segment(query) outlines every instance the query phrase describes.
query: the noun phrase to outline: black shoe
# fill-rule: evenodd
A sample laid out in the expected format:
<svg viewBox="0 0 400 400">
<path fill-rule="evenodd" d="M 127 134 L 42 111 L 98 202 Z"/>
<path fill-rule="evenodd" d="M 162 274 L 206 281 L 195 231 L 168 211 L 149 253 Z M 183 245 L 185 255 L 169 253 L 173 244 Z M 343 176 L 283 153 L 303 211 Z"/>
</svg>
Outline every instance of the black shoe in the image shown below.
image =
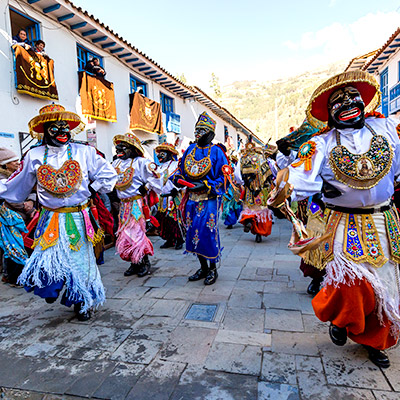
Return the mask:
<svg viewBox="0 0 400 400">
<path fill-rule="evenodd" d="M 58 298 L 47 297 L 49 298 L 45 298 L 46 303 L 51 304 L 53 304 L 57 299 Z"/>
<path fill-rule="evenodd" d="M 196 281 L 200 280 L 204 278 L 206 278 L 207 274 L 204 270 L 200 268 L 192 275 L 188 277 L 188 280 L 191 281 Z"/>
<path fill-rule="evenodd" d="M 250 232 L 252 225 L 252 223 L 251 222 L 247 222 L 244 226 L 244 232 L 246 233 Z"/>
<path fill-rule="evenodd" d="M 164 249 L 169 248 L 174 246 L 175 245 L 171 242 L 167 241 L 159 247 L 162 249 Z"/>
<path fill-rule="evenodd" d="M 207 285 L 211 285 L 215 283 L 218 277 L 218 274 L 216 269 L 210 269 L 204 281 L 204 284 Z"/>
<path fill-rule="evenodd" d="M 334 344 L 338 346 L 342 346 L 346 343 L 347 339 L 347 332 L 346 328 L 340 328 L 337 326 L 331 323 L 330 327 L 329 328 L 329 334 L 331 339 Z"/>
<path fill-rule="evenodd" d="M 321 281 L 320 279 L 313 279 L 309 285 L 307 289 L 307 293 L 311 295 L 315 295 L 320 291 L 320 287 Z"/>
<path fill-rule="evenodd" d="M 139 269 L 137 273 L 138 277 L 143 277 L 149 273 L 151 265 L 147 255 L 142 259 L 142 261 L 139 266 Z"/>
<path fill-rule="evenodd" d="M 226 229 L 233 229 L 233 226 L 231 225 L 227 225 Z"/>
<path fill-rule="evenodd" d="M 385 352 L 379 350 L 367 345 L 363 345 L 363 346 L 368 352 L 368 356 L 371 361 L 377 366 L 381 368 L 386 368 L 390 367 L 390 361 L 388 357 Z"/>
<path fill-rule="evenodd" d="M 256 234 L 255 242 L 257 243 L 261 243 L 262 242 L 262 238 L 260 234 Z"/>
<path fill-rule="evenodd" d="M 177 243 L 175 246 L 175 250 L 181 250 L 183 247 L 183 243 Z"/>
<path fill-rule="evenodd" d="M 139 268 L 139 266 L 140 265 L 131 263 L 130 267 L 124 272 L 124 276 L 131 276 L 135 274 L 138 274 Z"/>
<path fill-rule="evenodd" d="M 81 313 L 80 310 L 81 312 L 82 303 L 79 303 L 74 305 L 74 311 L 77 317 L 78 321 L 86 321 L 90 319 L 91 318 L 91 314 L 89 310 L 85 312 Z"/>
</svg>

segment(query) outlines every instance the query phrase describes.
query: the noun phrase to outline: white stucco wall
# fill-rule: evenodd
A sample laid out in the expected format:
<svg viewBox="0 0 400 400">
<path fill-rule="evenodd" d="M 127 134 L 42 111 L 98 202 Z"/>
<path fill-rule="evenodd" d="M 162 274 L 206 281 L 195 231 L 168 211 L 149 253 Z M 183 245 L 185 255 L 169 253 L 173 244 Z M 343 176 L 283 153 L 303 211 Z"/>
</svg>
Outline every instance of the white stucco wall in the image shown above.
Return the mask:
<svg viewBox="0 0 400 400">
<path fill-rule="evenodd" d="M 69 110 L 80 114 L 80 103 L 78 83 L 78 69 L 76 45 L 78 43 L 103 57 L 103 65 L 107 73 L 106 79 L 114 83 L 114 89 L 118 121 L 114 123 L 96 120 L 97 146 L 99 150 L 106 154 L 107 159 L 111 160 L 113 152 L 112 139 L 114 135 L 127 132 L 129 128 L 129 109 L 130 73 L 148 84 L 148 97 L 160 102 L 160 91 L 174 99 L 174 112 L 181 116 L 181 133 L 188 138 L 186 142 L 193 139 L 194 126 L 199 114 L 204 111 L 208 112 L 211 117 L 217 121 L 215 141 L 224 142 L 224 124 L 237 145 L 237 132 L 233 126 L 215 115 L 212 111 L 200 103 L 182 99 L 145 77 L 132 71 L 122 61 L 97 47 L 91 41 L 87 41 L 62 25 L 55 22 L 43 14 L 37 12 L 24 2 L 23 9 L 13 0 L 0 2 L 0 37 L 0 112 L 0 132 L 14 134 L 14 138 L 8 138 L 0 135 L 0 146 L 5 146 L 12 149 L 19 155 L 20 151 L 18 132 L 28 132 L 28 123 L 31 118 L 38 114 L 39 109 L 52 101 L 35 98 L 28 95 L 18 93 L 15 88 L 12 52 L 10 46 L 11 31 L 9 5 L 41 23 L 41 35 L 46 44 L 46 52 L 54 61 L 55 75 L 59 98 L 59 103 Z M 76 136 L 77 140 L 86 140 L 86 131 Z M 157 139 L 156 135 L 141 136 L 141 139 Z"/>
</svg>

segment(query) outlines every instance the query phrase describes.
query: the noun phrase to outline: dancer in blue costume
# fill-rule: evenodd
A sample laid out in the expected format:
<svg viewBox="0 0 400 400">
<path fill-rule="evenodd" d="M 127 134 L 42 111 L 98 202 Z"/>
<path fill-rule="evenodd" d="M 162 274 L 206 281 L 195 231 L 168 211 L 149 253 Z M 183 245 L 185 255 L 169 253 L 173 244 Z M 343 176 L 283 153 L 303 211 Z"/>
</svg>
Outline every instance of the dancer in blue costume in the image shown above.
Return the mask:
<svg viewBox="0 0 400 400">
<path fill-rule="evenodd" d="M 196 254 L 202 267 L 193 275 L 189 277 L 189 282 L 204 279 L 204 284 L 209 285 L 214 284 L 218 276 L 216 265 L 221 256 L 221 249 L 218 225 L 221 201 L 221 197 L 225 191 L 225 179 L 224 174 L 230 169 L 227 157 L 223 149 L 219 146 L 211 143 L 215 135 L 215 128 L 216 122 L 204 111 L 199 117 L 195 127 L 195 133 L 196 143 L 189 146 L 181 159 L 177 173 L 171 178 L 176 186 L 183 186 L 177 181 L 181 179 L 195 185 L 187 188 L 187 201 L 184 214 L 187 229 L 186 240 L 186 252 Z"/>
<path fill-rule="evenodd" d="M 228 229 L 232 229 L 235 224 L 237 223 L 243 208 L 242 202 L 240 199 L 240 190 L 235 188 L 230 184 L 223 196 L 222 205 L 222 214 L 221 218 L 224 222 Z M 235 155 L 231 155 L 230 158 L 232 169 L 234 170 L 237 163 L 238 159 Z"/>
<path fill-rule="evenodd" d="M 91 194 L 89 187 L 96 192 L 108 192 L 112 190 L 117 180 L 116 171 L 105 159 L 98 155 L 93 147 L 71 141 L 71 135 L 82 129 L 83 125 L 79 116 L 64 109 L 61 105 L 53 104 L 40 109 L 38 116 L 34 117 L 29 123 L 30 132 L 33 137 L 42 141 L 41 145 L 34 147 L 27 152 L 18 170 L 5 182 L 0 182 L 0 197 L 10 202 L 20 202 L 25 200 L 37 183 L 37 196 L 42 209 L 35 233 L 34 251 L 26 263 L 19 278 L 19 282 L 24 285 L 26 289 L 43 298 L 49 303 L 54 303 L 65 285 L 61 303 L 67 306 L 73 305 L 78 318 L 83 321 L 90 318 L 90 308 L 100 305 L 105 301 L 105 292 L 92 247 L 101 240 L 102 233 L 88 206 L 88 199 Z"/>
</svg>

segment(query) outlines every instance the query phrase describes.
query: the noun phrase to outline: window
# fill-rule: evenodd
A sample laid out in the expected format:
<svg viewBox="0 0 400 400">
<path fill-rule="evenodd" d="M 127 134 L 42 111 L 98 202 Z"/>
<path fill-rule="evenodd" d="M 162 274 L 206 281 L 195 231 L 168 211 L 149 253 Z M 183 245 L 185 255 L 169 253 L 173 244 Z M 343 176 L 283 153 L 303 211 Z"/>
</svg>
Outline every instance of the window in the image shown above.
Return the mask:
<svg viewBox="0 0 400 400">
<path fill-rule="evenodd" d="M 103 58 L 101 57 L 97 54 L 87 49 L 79 44 L 77 44 L 77 53 L 78 67 L 78 71 L 83 71 L 87 62 L 93 58 L 98 58 L 99 60 L 100 66 L 103 67 Z"/>
<path fill-rule="evenodd" d="M 147 85 L 146 83 L 131 75 L 130 76 L 130 81 L 131 93 L 134 93 L 139 91 L 142 94 L 147 97 Z"/>
<path fill-rule="evenodd" d="M 160 97 L 162 109 L 162 112 L 165 113 L 169 112 L 173 113 L 174 111 L 174 99 L 168 96 L 163 93 L 160 93 Z"/>
<path fill-rule="evenodd" d="M 33 46 L 35 42 L 41 38 L 40 27 L 39 23 L 35 20 L 10 7 L 11 33 L 13 37 L 17 35 L 21 29 L 25 30 L 27 34 L 27 37 L 29 41 L 31 46 Z"/>
</svg>

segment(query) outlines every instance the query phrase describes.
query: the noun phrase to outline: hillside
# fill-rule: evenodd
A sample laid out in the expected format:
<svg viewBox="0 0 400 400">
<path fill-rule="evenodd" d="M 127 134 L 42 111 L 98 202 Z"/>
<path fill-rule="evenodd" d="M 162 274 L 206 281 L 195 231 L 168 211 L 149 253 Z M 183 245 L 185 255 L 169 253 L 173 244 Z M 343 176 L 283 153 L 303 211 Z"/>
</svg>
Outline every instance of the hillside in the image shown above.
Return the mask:
<svg viewBox="0 0 400 400">
<path fill-rule="evenodd" d="M 229 110 L 241 121 L 262 139 L 268 141 L 271 137 L 271 142 L 288 134 L 290 126 L 298 127 L 305 118 L 305 110 L 312 93 L 320 84 L 330 77 L 345 70 L 345 63 L 335 63 L 323 69 L 307 72 L 300 75 L 281 80 L 268 82 L 246 81 L 239 81 L 221 88 L 221 96 L 217 101 Z M 277 127 L 277 138 L 275 133 Z"/>
</svg>

